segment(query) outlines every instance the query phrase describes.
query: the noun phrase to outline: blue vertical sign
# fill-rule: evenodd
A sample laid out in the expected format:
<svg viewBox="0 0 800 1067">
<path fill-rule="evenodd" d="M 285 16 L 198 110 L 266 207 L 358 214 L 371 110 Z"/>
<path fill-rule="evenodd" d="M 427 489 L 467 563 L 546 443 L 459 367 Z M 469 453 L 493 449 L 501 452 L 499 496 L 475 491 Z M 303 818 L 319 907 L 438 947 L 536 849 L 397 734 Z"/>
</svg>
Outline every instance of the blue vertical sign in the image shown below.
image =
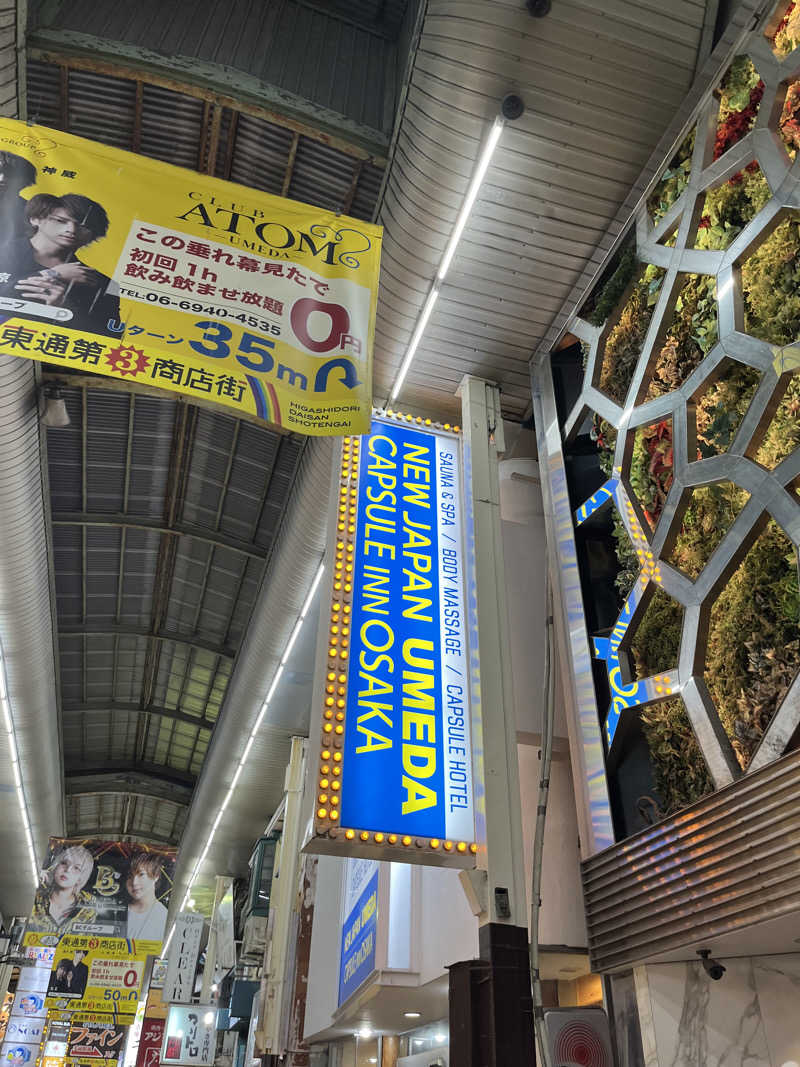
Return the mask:
<svg viewBox="0 0 800 1067">
<path fill-rule="evenodd" d="M 348 887 L 346 893 L 346 913 L 342 928 L 339 979 L 338 1005 L 343 1004 L 375 970 L 378 887 L 379 868 L 376 862 L 367 860 L 350 860 L 348 864 Z M 357 896 L 354 904 L 352 898 L 354 894 L 349 891 L 354 879 L 361 877 L 356 887 Z M 362 884 L 364 888 L 357 892 Z"/>
<path fill-rule="evenodd" d="M 453 435 L 393 421 L 375 420 L 369 435 L 361 439 L 358 473 L 351 630 L 341 786 L 341 826 L 385 833 L 467 842 L 474 841 L 473 788 L 469 699 L 469 655 L 465 614 L 460 443 Z"/>
</svg>

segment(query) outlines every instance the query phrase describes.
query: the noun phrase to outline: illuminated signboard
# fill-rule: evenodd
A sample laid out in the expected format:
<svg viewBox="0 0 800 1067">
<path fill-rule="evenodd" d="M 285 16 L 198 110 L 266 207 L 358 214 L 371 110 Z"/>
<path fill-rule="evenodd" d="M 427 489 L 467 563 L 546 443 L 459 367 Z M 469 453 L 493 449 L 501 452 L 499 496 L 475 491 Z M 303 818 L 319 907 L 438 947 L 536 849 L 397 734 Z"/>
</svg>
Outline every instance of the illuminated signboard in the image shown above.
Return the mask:
<svg viewBox="0 0 800 1067">
<path fill-rule="evenodd" d="M 170 1005 L 161 1057 L 161 1065 L 178 1064 L 188 1067 L 210 1067 L 214 1063 L 216 1044 L 216 1009 L 215 1005 L 187 1004 Z"/>
<path fill-rule="evenodd" d="M 342 1005 L 364 982 L 375 971 L 379 864 L 375 861 L 351 858 L 347 861 L 340 955 L 338 1005 Z"/>
<path fill-rule="evenodd" d="M 320 747 L 313 837 L 306 850 L 453 866 L 474 866 L 477 853 L 469 687 L 470 649 L 466 616 L 468 565 L 463 508 L 461 440 L 458 433 L 403 416 L 374 418 L 369 436 L 345 438 L 342 446 L 332 558 L 332 596 L 319 737 Z"/>
</svg>

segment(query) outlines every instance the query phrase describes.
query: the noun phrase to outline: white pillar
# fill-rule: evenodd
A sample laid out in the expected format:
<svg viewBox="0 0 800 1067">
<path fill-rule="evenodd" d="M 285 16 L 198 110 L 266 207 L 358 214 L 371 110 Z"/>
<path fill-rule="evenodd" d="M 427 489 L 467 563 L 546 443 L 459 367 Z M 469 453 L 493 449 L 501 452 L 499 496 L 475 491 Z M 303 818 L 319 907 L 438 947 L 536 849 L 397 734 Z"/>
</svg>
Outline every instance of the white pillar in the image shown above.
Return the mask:
<svg viewBox="0 0 800 1067">
<path fill-rule="evenodd" d="M 498 386 L 481 379 L 465 375 L 458 387 L 462 408 L 466 493 L 470 495 L 474 530 L 474 544 L 480 685 L 472 695 L 479 702 L 482 726 L 486 860 L 488 879 L 487 922 L 528 927 L 516 729 L 512 684 L 500 518 L 498 455 L 505 451 Z M 503 915 L 497 910 L 504 897 L 503 890 L 507 891 L 510 915 Z"/>
<path fill-rule="evenodd" d="M 290 942 L 296 932 L 293 923 L 296 900 L 302 831 L 303 793 L 307 743 L 305 738 L 293 737 L 291 755 L 286 774 L 286 801 L 281 839 L 277 850 L 270 902 L 269 931 L 264 971 L 266 986 L 262 1015 L 257 1041 L 263 1035 L 267 1052 L 278 1057 L 285 1052 L 285 1038 L 288 1028 L 289 997 L 292 991 L 294 949 Z"/>
</svg>

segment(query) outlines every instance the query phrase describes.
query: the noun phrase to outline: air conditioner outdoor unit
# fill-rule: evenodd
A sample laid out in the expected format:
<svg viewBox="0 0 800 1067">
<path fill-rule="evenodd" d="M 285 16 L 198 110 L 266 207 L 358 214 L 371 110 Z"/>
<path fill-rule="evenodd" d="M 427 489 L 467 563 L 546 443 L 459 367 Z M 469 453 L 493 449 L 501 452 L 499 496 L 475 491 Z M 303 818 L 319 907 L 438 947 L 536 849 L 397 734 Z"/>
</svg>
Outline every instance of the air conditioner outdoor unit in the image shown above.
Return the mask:
<svg viewBox="0 0 800 1067">
<path fill-rule="evenodd" d="M 550 1050 L 552 1067 L 614 1067 L 614 1062 L 607 1016 L 603 1008 L 565 1008 L 561 1009 L 546 1009 L 544 1015 L 545 1036 Z"/>
</svg>

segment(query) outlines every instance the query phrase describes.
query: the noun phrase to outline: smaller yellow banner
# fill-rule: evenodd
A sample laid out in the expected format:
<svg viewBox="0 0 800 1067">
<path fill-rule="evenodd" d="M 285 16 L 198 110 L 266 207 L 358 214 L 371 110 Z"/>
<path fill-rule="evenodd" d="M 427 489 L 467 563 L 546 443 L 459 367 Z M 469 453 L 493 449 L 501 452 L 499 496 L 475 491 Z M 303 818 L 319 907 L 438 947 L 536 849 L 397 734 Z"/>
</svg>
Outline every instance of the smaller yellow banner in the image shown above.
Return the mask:
<svg viewBox="0 0 800 1067">
<path fill-rule="evenodd" d="M 134 1016 L 138 1005 L 148 953 L 148 943 L 118 938 L 102 938 L 74 935 L 64 935 L 56 948 L 46 999 L 47 1009 L 95 1013 L 110 1013 L 116 1016 Z"/>
</svg>

